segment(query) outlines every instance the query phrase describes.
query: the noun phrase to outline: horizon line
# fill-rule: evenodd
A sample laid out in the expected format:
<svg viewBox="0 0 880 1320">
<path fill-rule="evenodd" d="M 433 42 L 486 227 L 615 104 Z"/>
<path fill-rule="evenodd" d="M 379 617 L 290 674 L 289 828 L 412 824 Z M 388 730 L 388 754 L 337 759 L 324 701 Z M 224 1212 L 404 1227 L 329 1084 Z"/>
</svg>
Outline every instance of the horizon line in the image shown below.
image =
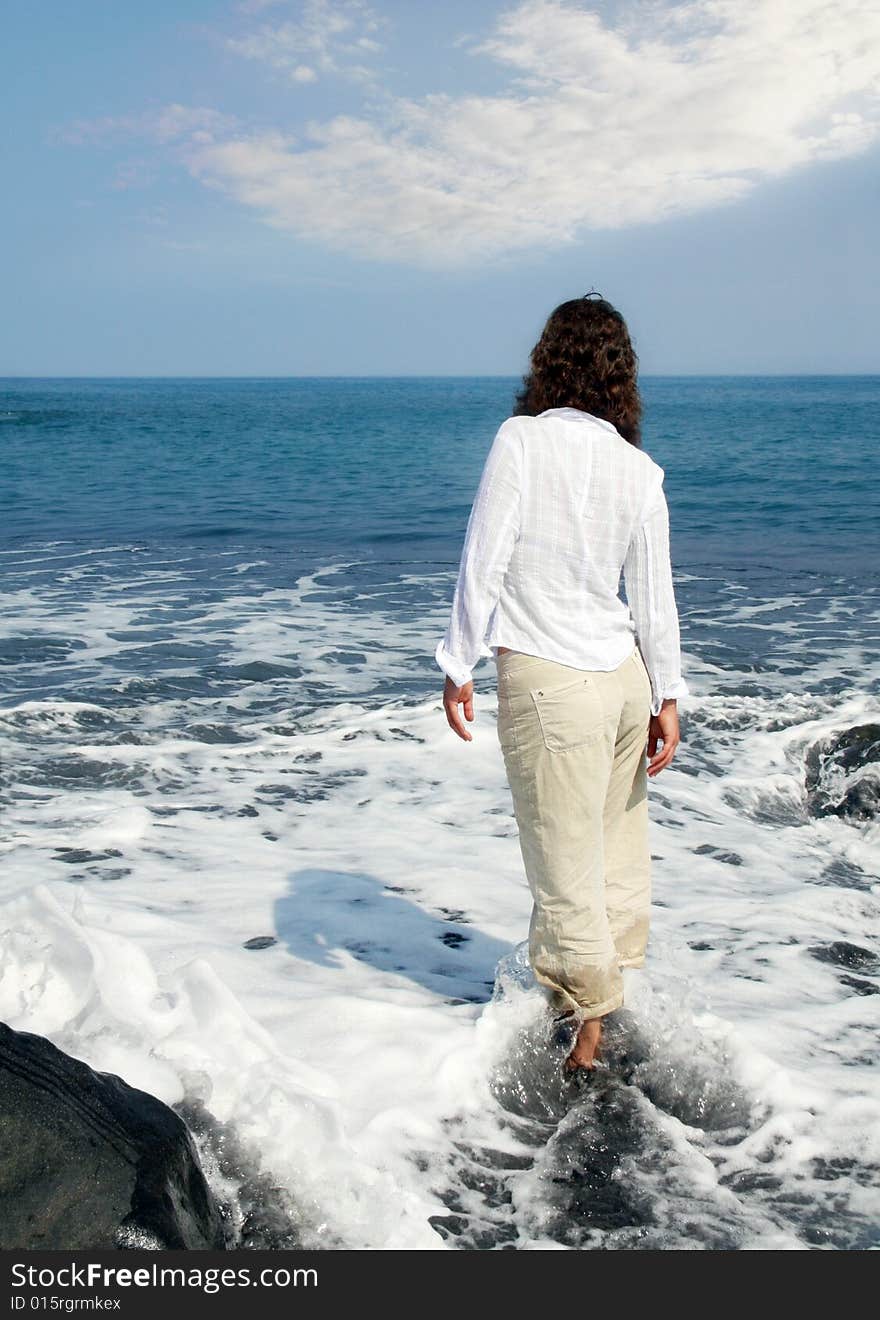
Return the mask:
<svg viewBox="0 0 880 1320">
<path fill-rule="evenodd" d="M 20 373 L 0 376 L 0 381 L 33 380 L 37 381 L 88 380 L 96 381 L 123 380 L 331 380 L 520 380 L 523 373 L 365 373 L 239 374 L 214 373 L 208 374 L 179 373 L 131 374 L 124 373 L 104 374 L 38 374 Z M 678 372 L 651 372 L 639 373 L 639 379 L 749 379 L 831 378 L 848 379 L 872 378 L 880 376 L 879 370 L 862 372 L 808 371 L 760 372 L 756 371 Z"/>
</svg>

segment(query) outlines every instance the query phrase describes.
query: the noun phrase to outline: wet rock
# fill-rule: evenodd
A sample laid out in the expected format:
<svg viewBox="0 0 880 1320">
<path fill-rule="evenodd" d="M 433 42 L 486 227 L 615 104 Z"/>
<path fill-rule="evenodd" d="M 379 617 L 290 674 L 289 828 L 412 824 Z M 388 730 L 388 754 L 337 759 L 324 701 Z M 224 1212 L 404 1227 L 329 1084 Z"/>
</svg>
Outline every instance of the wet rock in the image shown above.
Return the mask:
<svg viewBox="0 0 880 1320">
<path fill-rule="evenodd" d="M 259 1148 L 246 1142 L 232 1124 L 221 1123 L 195 1095 L 189 1095 L 174 1107 L 192 1133 L 202 1154 L 204 1167 L 215 1175 L 212 1181 L 221 1183 L 228 1200 L 230 1249 L 291 1250 L 302 1248 L 305 1219 L 288 1188 L 262 1167 L 262 1158 Z M 341 1246 L 324 1226 L 325 1245 Z"/>
<path fill-rule="evenodd" d="M 59 1250 L 120 1248 L 135 1243 L 157 1249 L 226 1249 L 227 1235 L 221 1212 L 207 1185 L 190 1132 L 175 1112 L 149 1093 L 131 1087 L 115 1074 L 97 1072 L 38 1035 L 16 1032 L 0 1022 L 0 1248 Z"/>
<path fill-rule="evenodd" d="M 872 820 L 880 813 L 880 724 L 873 723 L 855 726 L 814 743 L 807 751 L 805 766 L 805 784 L 808 810 L 815 816 L 835 815 L 851 820 Z"/>
</svg>

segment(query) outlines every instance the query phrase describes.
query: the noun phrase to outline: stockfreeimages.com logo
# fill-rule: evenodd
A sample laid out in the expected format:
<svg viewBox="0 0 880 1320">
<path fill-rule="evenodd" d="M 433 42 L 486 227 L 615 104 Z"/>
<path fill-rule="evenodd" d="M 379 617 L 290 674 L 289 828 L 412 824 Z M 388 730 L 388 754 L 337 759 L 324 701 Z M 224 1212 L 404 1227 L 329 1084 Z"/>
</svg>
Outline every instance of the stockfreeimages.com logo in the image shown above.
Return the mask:
<svg viewBox="0 0 880 1320">
<path fill-rule="evenodd" d="M 14 1263 L 11 1268 L 12 1288 L 48 1289 L 153 1287 L 197 1288 L 207 1293 L 215 1293 L 226 1287 L 317 1287 L 317 1269 L 310 1267 L 288 1269 L 282 1266 L 252 1270 L 247 1267 L 178 1267 L 162 1266 L 155 1262 L 147 1266 L 131 1268 L 109 1266 L 91 1262 L 85 1265 L 72 1264 L 54 1268 Z M 12 1309 L 22 1309 L 28 1304 L 25 1296 L 13 1294 Z M 62 1305 L 66 1299 L 58 1299 L 57 1309 L 69 1309 Z"/>
</svg>

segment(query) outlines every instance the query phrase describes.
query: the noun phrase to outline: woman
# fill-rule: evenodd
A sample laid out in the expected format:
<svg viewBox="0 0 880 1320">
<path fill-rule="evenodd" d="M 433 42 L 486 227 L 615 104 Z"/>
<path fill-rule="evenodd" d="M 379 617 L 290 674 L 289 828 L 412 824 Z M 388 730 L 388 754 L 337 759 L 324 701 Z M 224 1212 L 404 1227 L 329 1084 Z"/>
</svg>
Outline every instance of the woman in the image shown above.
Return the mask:
<svg viewBox="0 0 880 1320">
<path fill-rule="evenodd" d="M 623 1004 L 622 968 L 644 964 L 650 905 L 647 782 L 670 764 L 680 741 L 676 699 L 689 693 L 681 674 L 678 620 L 670 564 L 668 514 L 661 467 L 639 448 L 641 404 L 637 384 L 637 360 L 624 319 L 614 307 L 593 292 L 554 309 L 534 350 L 514 414 L 502 423 L 489 450 L 468 523 L 448 628 L 434 655 L 447 677 L 443 702 L 449 726 L 466 742 L 473 738 L 461 720 L 474 721 L 472 669 L 481 656 L 495 656 L 498 685 L 497 730 L 513 801 L 522 857 L 533 900 L 528 954 L 535 976 L 560 1016 L 578 1015 L 579 1029 L 566 1070 L 595 1067 L 603 1017 Z M 623 570 L 628 606 L 617 595 Z"/>
</svg>

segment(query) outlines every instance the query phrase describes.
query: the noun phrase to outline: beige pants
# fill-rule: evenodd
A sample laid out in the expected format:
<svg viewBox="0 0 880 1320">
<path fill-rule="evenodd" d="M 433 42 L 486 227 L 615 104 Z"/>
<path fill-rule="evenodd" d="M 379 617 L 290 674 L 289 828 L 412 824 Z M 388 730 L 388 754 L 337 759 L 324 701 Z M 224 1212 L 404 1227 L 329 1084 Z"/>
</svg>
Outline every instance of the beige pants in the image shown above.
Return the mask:
<svg viewBox="0 0 880 1320">
<path fill-rule="evenodd" d="M 586 671 L 512 650 L 496 655 L 498 683 L 498 734 L 513 800 L 523 861 L 533 900 L 529 937 L 529 958 L 537 981 L 551 991 L 551 1004 L 560 1013 L 573 1008 L 588 1018 L 603 1015 L 623 1005 L 622 967 L 640 966 L 644 960 L 649 925 L 650 883 L 646 750 L 651 698 L 650 680 L 638 648 L 612 671 Z"/>
</svg>

